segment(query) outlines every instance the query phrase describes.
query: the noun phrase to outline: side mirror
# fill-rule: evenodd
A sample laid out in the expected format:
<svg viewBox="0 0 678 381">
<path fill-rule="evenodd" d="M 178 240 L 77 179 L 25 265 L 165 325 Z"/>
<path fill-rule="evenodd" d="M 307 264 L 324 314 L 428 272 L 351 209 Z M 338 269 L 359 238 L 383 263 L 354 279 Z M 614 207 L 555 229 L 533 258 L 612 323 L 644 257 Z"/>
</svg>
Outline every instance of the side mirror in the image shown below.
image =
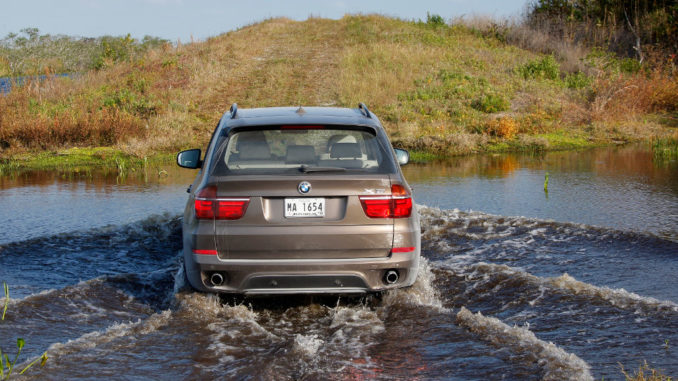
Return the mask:
<svg viewBox="0 0 678 381">
<path fill-rule="evenodd" d="M 400 165 L 405 165 L 409 163 L 409 152 L 403 149 L 396 148 L 394 149 L 395 151 L 397 160 Z"/>
<path fill-rule="evenodd" d="M 202 167 L 202 161 L 200 160 L 201 154 L 201 149 L 192 149 L 188 150 L 182 151 L 177 154 L 177 163 L 180 167 L 192 169 L 196 169 Z"/>
</svg>

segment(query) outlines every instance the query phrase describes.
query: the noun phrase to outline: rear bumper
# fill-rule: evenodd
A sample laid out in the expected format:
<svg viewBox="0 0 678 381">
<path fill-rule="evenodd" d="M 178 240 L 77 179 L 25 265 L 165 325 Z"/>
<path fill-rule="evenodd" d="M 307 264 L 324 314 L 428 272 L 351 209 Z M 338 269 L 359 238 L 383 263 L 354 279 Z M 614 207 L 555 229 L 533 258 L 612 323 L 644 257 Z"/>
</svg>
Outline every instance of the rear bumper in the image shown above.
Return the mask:
<svg viewBox="0 0 678 381">
<path fill-rule="evenodd" d="M 187 278 L 194 288 L 206 292 L 250 294 L 354 294 L 383 291 L 389 289 L 411 286 L 416 278 L 419 259 L 419 252 L 418 248 L 411 252 L 405 253 L 392 253 L 389 257 L 377 258 L 320 259 L 221 259 L 214 255 L 197 255 L 189 251 L 184 251 Z M 383 279 L 387 270 L 396 270 L 399 275 L 397 282 L 389 284 Z M 223 274 L 224 282 L 220 285 L 213 285 L 210 281 L 210 275 L 216 272 Z"/>
</svg>

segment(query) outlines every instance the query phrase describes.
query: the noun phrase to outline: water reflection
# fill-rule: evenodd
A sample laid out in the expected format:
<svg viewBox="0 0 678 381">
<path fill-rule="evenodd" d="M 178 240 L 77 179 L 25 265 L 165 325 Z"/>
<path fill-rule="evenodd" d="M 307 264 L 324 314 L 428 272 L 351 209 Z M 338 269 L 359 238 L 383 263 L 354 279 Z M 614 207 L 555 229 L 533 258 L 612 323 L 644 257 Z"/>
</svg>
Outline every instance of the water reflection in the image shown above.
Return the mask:
<svg viewBox="0 0 678 381">
<path fill-rule="evenodd" d="M 414 164 L 403 168 L 405 175 L 414 188 L 417 203 L 448 209 L 473 210 L 502 215 L 534 217 L 649 232 L 671 239 L 678 239 L 678 162 L 654 161 L 652 153 L 646 145 L 625 147 L 600 148 L 579 152 L 557 152 L 530 155 L 526 154 L 486 155 L 453 158 L 449 160 L 421 165 Z M 544 177 L 549 172 L 549 193 L 544 192 Z"/>
<path fill-rule="evenodd" d="M 195 177 L 196 172 L 169 166 L 155 169 L 128 171 L 125 176 L 121 176 L 115 171 L 86 171 L 72 172 L 40 171 L 19 173 L 8 176 L 0 177 L 0 217 L 8 228 L 0 230 L 0 244 L 74 231 L 85 230 L 111 225 L 118 225 L 140 220 L 156 214 L 179 215 L 183 209 L 186 199 L 186 189 Z"/>
<path fill-rule="evenodd" d="M 673 191 L 678 193 L 678 161 L 654 161 L 652 152 L 646 147 L 642 145 L 623 147 L 600 148 L 583 151 L 573 151 L 525 154 L 500 154 L 467 156 L 457 157 L 425 164 L 412 164 L 403 168 L 409 182 L 419 183 L 434 182 L 447 177 L 461 177 L 505 178 L 511 176 L 517 169 L 526 169 L 538 171 L 571 172 L 593 173 L 600 176 L 611 176 L 644 179 L 648 183 L 670 185 Z"/>
<path fill-rule="evenodd" d="M 555 152 L 543 154 L 517 154 L 468 156 L 422 165 L 413 164 L 402 167 L 406 177 L 415 190 L 416 201 L 421 204 L 448 209 L 472 210 L 501 215 L 533 217 L 648 232 L 678 241 L 678 162 L 653 162 L 652 153 L 646 145 L 627 147 L 600 148 L 581 152 Z M 0 230 L 0 243 L 114 224 L 119 225 L 162 213 L 181 214 L 186 198 L 186 188 L 194 179 L 196 172 L 171 166 L 131 170 L 121 177 L 116 170 L 66 172 L 40 171 L 0 177 L 0 217 L 13 228 Z M 545 193 L 543 188 L 545 172 L 549 173 L 549 192 Z"/>
<path fill-rule="evenodd" d="M 5 176 L 0 176 L 0 190 L 21 187 L 49 187 L 58 183 L 59 189 L 69 189 L 84 184 L 92 191 L 108 192 L 112 186 L 122 186 L 127 189 L 143 188 L 150 185 L 165 184 L 191 183 L 198 171 L 182 169 L 174 165 L 163 165 L 165 166 L 134 169 L 126 170 L 122 175 L 116 169 L 78 169 L 70 171 L 36 171 L 12 173 Z"/>
</svg>

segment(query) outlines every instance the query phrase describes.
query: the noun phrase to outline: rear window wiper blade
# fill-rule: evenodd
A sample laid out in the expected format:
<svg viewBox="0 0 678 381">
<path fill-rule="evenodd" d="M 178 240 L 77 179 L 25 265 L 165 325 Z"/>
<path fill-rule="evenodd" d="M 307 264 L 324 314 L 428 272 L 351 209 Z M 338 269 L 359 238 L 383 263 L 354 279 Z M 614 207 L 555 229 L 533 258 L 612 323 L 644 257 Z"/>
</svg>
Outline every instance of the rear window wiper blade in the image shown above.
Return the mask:
<svg viewBox="0 0 678 381">
<path fill-rule="evenodd" d="M 319 172 L 342 172 L 346 171 L 346 168 L 338 167 L 325 167 L 309 166 L 303 165 L 299 167 L 299 170 L 304 173 Z"/>
</svg>

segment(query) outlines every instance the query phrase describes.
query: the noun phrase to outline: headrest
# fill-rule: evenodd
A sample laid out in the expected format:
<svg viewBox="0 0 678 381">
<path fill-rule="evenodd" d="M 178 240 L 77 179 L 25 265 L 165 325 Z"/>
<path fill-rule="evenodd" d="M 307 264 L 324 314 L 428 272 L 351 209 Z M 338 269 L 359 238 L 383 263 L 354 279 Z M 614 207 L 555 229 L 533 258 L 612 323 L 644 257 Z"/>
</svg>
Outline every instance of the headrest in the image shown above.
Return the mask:
<svg viewBox="0 0 678 381">
<path fill-rule="evenodd" d="M 316 162 L 315 150 L 313 146 L 309 145 L 291 145 L 287 147 L 286 158 L 286 163 L 292 163 L 307 164 Z"/>
<path fill-rule="evenodd" d="M 357 158 L 362 157 L 362 153 L 360 147 L 358 143 L 336 143 L 332 145 L 330 152 L 330 158 Z"/>
<path fill-rule="evenodd" d="M 357 142 L 355 137 L 350 135 L 344 134 L 336 134 L 338 135 L 333 135 L 328 139 L 327 146 L 327 148 L 328 152 L 331 148 L 333 144 L 338 143 L 355 143 Z"/>
<path fill-rule="evenodd" d="M 240 155 L 239 156 L 241 160 L 249 160 L 266 159 L 270 159 L 271 155 L 270 150 L 266 142 L 255 142 L 251 141 L 249 142 L 243 142 L 239 144 Z"/>
</svg>

